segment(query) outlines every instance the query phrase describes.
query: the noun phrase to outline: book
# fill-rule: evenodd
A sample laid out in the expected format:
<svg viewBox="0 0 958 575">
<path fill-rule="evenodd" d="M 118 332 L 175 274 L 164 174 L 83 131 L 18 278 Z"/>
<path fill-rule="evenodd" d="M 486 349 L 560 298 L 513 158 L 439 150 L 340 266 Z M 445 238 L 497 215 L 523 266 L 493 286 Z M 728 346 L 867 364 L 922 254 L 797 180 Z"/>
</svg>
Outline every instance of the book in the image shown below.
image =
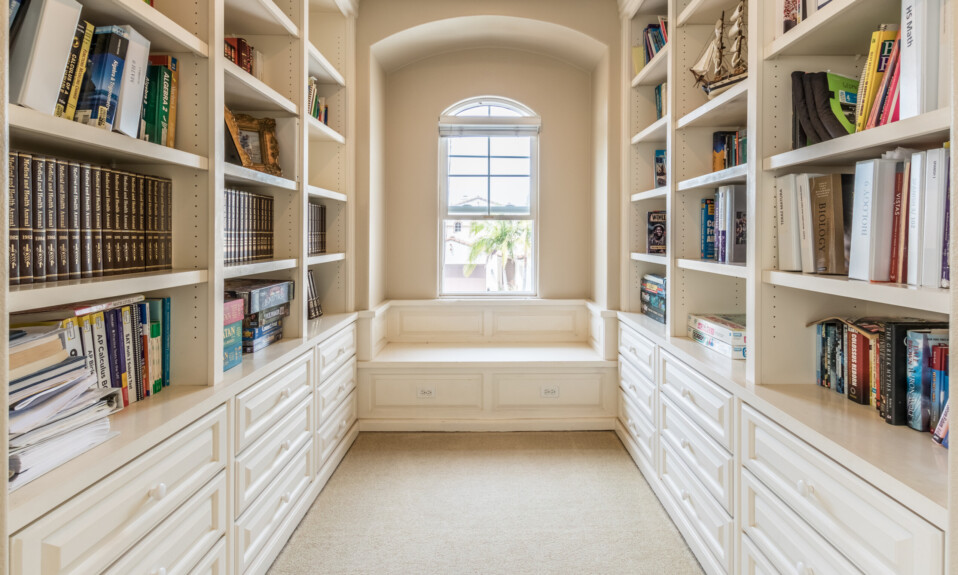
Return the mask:
<svg viewBox="0 0 958 575">
<path fill-rule="evenodd" d="M 8 210 L 9 214 L 8 225 L 8 279 L 10 285 L 20 285 L 20 236 L 21 230 L 18 185 L 19 155 L 14 152 L 8 152 Z"/>
<path fill-rule="evenodd" d="M 120 309 L 111 309 L 103 313 L 106 333 L 107 351 L 109 355 L 110 377 L 111 387 L 121 389 L 124 407 L 129 406 L 129 384 L 124 343 L 122 329 L 122 319 Z"/>
<path fill-rule="evenodd" d="M 82 237 L 81 233 L 82 211 L 81 171 L 80 164 L 76 162 L 69 162 L 68 167 L 68 182 L 67 186 L 68 200 L 68 217 L 69 279 L 79 279 L 81 275 L 81 257 Z"/>
<path fill-rule="evenodd" d="M 726 198 L 727 191 L 724 187 L 720 187 L 715 193 L 714 199 L 715 211 L 715 260 L 720 263 L 726 262 L 726 244 L 727 220 L 726 213 L 728 206 Z"/>
<path fill-rule="evenodd" d="M 652 254 L 666 254 L 666 249 L 667 236 L 666 232 L 667 216 L 666 211 L 663 210 L 649 211 L 647 215 L 648 222 L 647 253 Z"/>
<path fill-rule="evenodd" d="M 57 164 L 54 158 L 46 157 L 44 165 L 45 210 L 44 217 L 45 243 L 45 274 L 48 281 L 67 280 L 67 273 L 60 277 L 57 260 L 57 251 L 59 231 L 57 227 L 58 220 L 57 175 Z"/>
<path fill-rule="evenodd" d="M 927 167 L 926 162 L 926 152 L 916 152 L 911 155 L 907 208 L 907 213 L 901 215 L 905 219 L 903 227 L 907 229 L 907 235 L 904 241 L 903 250 L 905 254 L 903 263 L 904 273 L 900 279 L 901 283 L 907 283 L 911 285 L 921 285 L 921 272 L 924 223 L 923 218 L 924 213 L 925 185 Z"/>
<path fill-rule="evenodd" d="M 294 282 L 283 280 L 263 280 L 242 279 L 238 280 L 225 280 L 224 291 L 231 297 L 244 299 L 244 314 L 251 314 L 290 302 L 294 296 Z"/>
<path fill-rule="evenodd" d="M 34 155 L 32 165 L 32 174 L 33 208 L 32 212 L 33 216 L 32 224 L 33 230 L 33 279 L 34 283 L 46 281 L 47 277 L 46 256 L 46 204 L 46 179 L 45 175 L 46 157 L 39 155 Z"/>
<path fill-rule="evenodd" d="M 288 302 L 274 307 L 269 308 L 253 314 L 242 315 L 243 327 L 259 327 L 277 318 L 290 316 L 290 306 Z M 243 301 L 241 299 L 237 301 Z"/>
<path fill-rule="evenodd" d="M 869 112 L 868 118 L 866 122 L 865 128 L 870 129 L 879 125 L 879 120 L 883 111 L 885 111 L 894 95 L 891 93 L 890 89 L 893 78 L 897 80 L 899 88 L 899 104 L 900 98 L 901 77 L 900 72 L 901 64 L 900 60 L 901 50 L 901 32 L 899 31 L 893 44 L 888 65 L 889 73 L 884 74 L 876 93 L 875 99 Z"/>
<path fill-rule="evenodd" d="M 56 219 L 55 225 L 56 229 L 56 275 L 58 280 L 70 279 L 70 198 L 69 193 L 70 175 L 68 162 L 58 158 L 55 162 L 56 178 L 56 189 L 55 193 Z"/>
<path fill-rule="evenodd" d="M 119 92 L 129 40 L 128 33 L 123 28 L 116 26 L 96 27 L 94 35 L 94 44 L 76 113 L 76 121 L 112 131 L 119 98 Z"/>
<path fill-rule="evenodd" d="M 281 340 L 283 336 L 283 330 L 279 330 L 256 339 L 248 340 L 244 339 L 242 345 L 244 354 L 255 353 L 276 342 Z"/>
<path fill-rule="evenodd" d="M 714 337 L 705 334 L 687 325 L 687 334 L 692 341 L 732 359 L 746 359 L 747 352 L 745 345 L 731 345 L 721 341 Z"/>
<path fill-rule="evenodd" d="M 31 0 L 25 9 L 14 39 L 9 48 L 8 72 L 9 102 L 49 114 L 54 114 L 64 73 L 66 69 L 82 5 L 73 0 Z"/>
<path fill-rule="evenodd" d="M 910 161 L 896 163 L 896 172 L 895 189 L 893 198 L 892 241 L 890 260 L 890 282 L 897 283 L 905 281 L 907 249 L 907 218 L 909 194 L 911 165 Z"/>
<path fill-rule="evenodd" d="M 842 177 L 839 173 L 810 178 L 809 191 L 809 203 L 812 220 L 812 236 L 814 240 L 814 273 L 838 275 L 847 275 L 848 268 L 845 250 L 845 211 L 843 199 L 843 188 Z"/>
<path fill-rule="evenodd" d="M 149 63 L 152 65 L 165 67 L 170 73 L 170 85 L 169 100 L 167 120 L 167 136 L 165 145 L 169 147 L 175 147 L 176 126 L 178 93 L 178 73 L 179 67 L 177 58 L 171 55 L 157 54 L 149 55 Z"/>
<path fill-rule="evenodd" d="M 282 317 L 262 326 L 258 327 L 243 328 L 242 333 L 242 337 L 244 342 L 251 340 L 257 340 L 265 336 L 270 335 L 277 331 L 282 331 L 283 323 Z"/>
<path fill-rule="evenodd" d="M 313 270 L 307 270 L 307 301 L 308 319 L 314 319 L 323 315 L 322 305 L 317 291 L 313 274 Z"/>
<path fill-rule="evenodd" d="M 745 263 L 747 256 L 747 195 L 746 186 L 742 185 L 722 186 L 726 190 L 727 208 L 723 212 L 726 221 L 725 226 L 725 263 Z"/>
<path fill-rule="evenodd" d="M 109 417 L 102 417 L 66 434 L 62 434 L 34 446 L 10 453 L 9 460 L 10 469 L 8 487 L 11 492 L 80 455 L 116 436 L 118 432 L 111 432 Z"/>
<path fill-rule="evenodd" d="M 150 65 L 147 72 L 147 81 L 149 88 L 144 97 L 143 111 L 139 133 L 139 138 L 155 144 L 166 145 L 169 135 L 170 100 L 172 91 L 172 72 L 166 66 Z"/>
<path fill-rule="evenodd" d="M 890 58 L 898 31 L 898 24 L 881 24 L 876 32 L 872 33 L 868 56 L 861 76 L 855 114 L 855 130 L 859 132 L 864 130 L 880 84 L 888 68 Z"/>
<path fill-rule="evenodd" d="M 900 118 L 905 119 L 938 109 L 939 55 L 941 38 L 939 38 L 939 23 L 942 17 L 942 4 L 940 0 L 902 0 L 902 32 L 900 46 Z"/>
<path fill-rule="evenodd" d="M 143 392 L 137 366 L 139 356 L 135 333 L 133 328 L 135 320 L 132 310 L 132 306 L 125 306 L 119 310 L 117 325 L 119 343 L 123 348 L 124 365 L 123 369 L 127 377 L 127 393 L 125 405 L 132 404 L 143 398 Z"/>
<path fill-rule="evenodd" d="M 667 155 L 667 150 L 655 150 L 654 155 L 654 187 L 659 188 L 667 185 L 667 167 L 666 165 Z"/>
<path fill-rule="evenodd" d="M 930 287 L 939 287 L 942 273 L 943 247 L 945 243 L 945 223 L 947 216 L 946 200 L 949 191 L 947 185 L 949 176 L 947 170 L 949 149 L 939 148 L 925 151 L 925 166 L 923 186 L 923 195 L 919 208 L 915 210 L 915 217 L 920 220 L 921 233 L 912 238 L 917 238 L 915 242 L 916 248 L 914 258 L 920 261 L 915 285 Z M 910 249 L 909 272 L 911 272 L 911 251 Z"/>
<path fill-rule="evenodd" d="M 640 306 L 640 310 L 642 314 L 647 316 L 660 323 L 665 324 L 666 322 L 666 318 L 664 313 L 658 309 L 643 302 Z"/>
<path fill-rule="evenodd" d="M 713 133 L 712 160 L 712 172 L 719 171 L 743 164 L 747 161 L 746 153 L 747 147 L 747 140 L 746 133 L 743 129 L 742 131 L 719 131 Z"/>
<path fill-rule="evenodd" d="M 891 269 L 888 255 L 891 251 L 894 190 L 896 161 L 887 159 L 875 159 L 856 163 L 853 216 L 851 232 L 848 276 L 852 279 L 885 282 L 889 281 Z"/>
<path fill-rule="evenodd" d="M 63 118 L 71 121 L 75 119 L 76 110 L 83 85 L 83 81 L 88 67 L 89 59 L 95 28 L 91 23 L 82 20 L 78 26 L 82 25 L 84 31 L 79 47 L 75 70 L 71 81 L 69 94 L 63 114 Z M 77 40 L 76 36 L 74 39 L 74 50 Z M 65 73 L 64 78 L 68 78 Z"/>
<path fill-rule="evenodd" d="M 223 370 L 226 371 L 241 364 L 243 351 L 242 338 L 242 321 L 224 325 L 223 331 L 223 347 L 224 353 L 223 366 Z"/>
<path fill-rule="evenodd" d="M 104 388 L 114 388 L 112 374 L 112 358 L 110 354 L 106 322 L 106 317 L 103 311 L 99 311 L 85 316 L 81 318 L 81 322 L 88 318 L 91 326 L 93 341 L 93 351 L 95 358 L 96 374 L 99 387 Z"/>
<path fill-rule="evenodd" d="M 895 319 L 886 321 L 882 351 L 883 387 L 884 418 L 886 422 L 895 425 L 907 425 L 907 355 L 906 340 L 907 332 L 911 330 L 924 330 L 947 329 L 947 322 L 937 322 L 926 320 Z"/>
<path fill-rule="evenodd" d="M 818 72 L 805 75 L 810 79 L 814 99 L 815 109 L 822 124 L 825 128 L 830 138 L 836 138 L 855 132 L 855 109 L 859 84 L 858 80 L 828 72 Z"/>
<path fill-rule="evenodd" d="M 93 184 L 92 179 L 93 175 L 92 166 L 84 163 L 80 165 L 80 198 L 81 202 L 80 209 L 80 265 L 81 277 L 86 278 L 93 277 L 93 262 L 94 258 L 93 233 Z"/>
<path fill-rule="evenodd" d="M 689 313 L 687 326 L 705 335 L 733 346 L 746 346 L 745 322 L 746 318 L 744 314 L 693 314 Z"/>
<path fill-rule="evenodd" d="M 948 343 L 948 334 L 946 329 L 932 329 L 928 330 L 908 330 L 905 340 L 906 358 L 905 366 L 906 374 L 906 421 L 908 426 L 919 431 L 929 431 L 932 408 L 932 393 L 931 389 L 932 371 L 932 347 Z"/>
<path fill-rule="evenodd" d="M 945 406 L 933 435 L 933 440 L 937 443 L 942 445 L 947 448 L 948 444 L 949 419 L 950 409 L 950 403 Z"/>
<path fill-rule="evenodd" d="M 85 57 L 88 53 L 89 43 L 92 39 L 93 27 L 90 23 L 81 19 L 77 24 L 62 80 L 54 111 L 54 116 L 72 120 L 73 113 L 67 116 L 67 110 L 71 97 L 73 86 L 82 82 L 82 78 L 86 65 Z M 83 55 L 84 59 L 81 64 L 81 52 L 85 47 L 87 54 Z M 73 112 L 75 111 L 75 102 Z"/>
<path fill-rule="evenodd" d="M 653 91 L 656 113 L 656 120 L 658 120 L 665 116 L 668 112 L 668 83 L 661 83 L 663 84 L 656 85 Z"/>
<path fill-rule="evenodd" d="M 799 215 L 797 177 L 794 173 L 775 178 L 776 194 L 775 210 L 776 216 L 778 269 L 784 271 L 802 271 L 801 233 Z"/>
<path fill-rule="evenodd" d="M 143 99 L 144 87 L 147 71 L 150 47 L 150 41 L 129 25 L 119 26 L 126 33 L 128 41 L 122 75 L 120 79 L 117 94 L 117 102 L 113 129 L 134 138 L 138 137 Z"/>
<path fill-rule="evenodd" d="M 170 385 L 171 379 L 171 345 L 172 337 L 171 310 L 172 302 L 170 297 L 154 298 L 146 300 L 149 306 L 150 321 L 159 323 L 160 331 L 160 343 L 161 349 L 158 355 L 161 359 L 162 388 Z"/>
<path fill-rule="evenodd" d="M 950 230 L 951 224 L 950 209 L 951 199 L 950 162 L 950 153 L 946 153 L 945 166 L 944 172 L 946 181 L 945 188 L 945 202 L 943 230 L 943 237 L 941 247 L 941 270 L 939 287 L 946 288 L 950 287 Z M 946 149 L 948 149 L 947 142 Z"/>
<path fill-rule="evenodd" d="M 714 198 L 703 198 L 700 203 L 701 207 L 700 230 L 700 257 L 704 260 L 712 260 L 716 258 L 715 249 L 715 202 Z"/>
<path fill-rule="evenodd" d="M 949 345 L 946 344 L 932 345 L 932 355 L 931 366 L 932 374 L 931 397 L 931 415 L 929 426 L 932 431 L 936 428 L 943 412 L 948 402 L 949 395 L 948 376 L 949 352 Z"/>
<path fill-rule="evenodd" d="M 18 153 L 18 160 L 19 164 L 17 172 L 17 194 L 18 200 L 16 204 L 19 208 L 19 241 L 20 251 L 19 256 L 20 284 L 32 284 L 34 280 L 34 264 L 33 251 L 34 247 L 33 226 L 34 217 L 33 212 L 34 197 L 33 192 L 33 155 L 25 153 Z"/>
</svg>

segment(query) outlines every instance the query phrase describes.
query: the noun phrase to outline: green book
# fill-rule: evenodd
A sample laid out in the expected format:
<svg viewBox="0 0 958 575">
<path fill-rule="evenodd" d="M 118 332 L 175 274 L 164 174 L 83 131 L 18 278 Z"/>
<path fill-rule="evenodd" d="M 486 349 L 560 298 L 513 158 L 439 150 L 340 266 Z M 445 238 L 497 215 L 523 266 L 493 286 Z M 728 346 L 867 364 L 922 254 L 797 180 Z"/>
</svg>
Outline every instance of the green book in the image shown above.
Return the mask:
<svg viewBox="0 0 958 575">
<path fill-rule="evenodd" d="M 170 99 L 172 84 L 172 72 L 164 66 L 150 65 L 148 69 L 141 127 L 140 138 L 149 142 L 165 145 L 167 137 L 170 108 Z"/>
</svg>

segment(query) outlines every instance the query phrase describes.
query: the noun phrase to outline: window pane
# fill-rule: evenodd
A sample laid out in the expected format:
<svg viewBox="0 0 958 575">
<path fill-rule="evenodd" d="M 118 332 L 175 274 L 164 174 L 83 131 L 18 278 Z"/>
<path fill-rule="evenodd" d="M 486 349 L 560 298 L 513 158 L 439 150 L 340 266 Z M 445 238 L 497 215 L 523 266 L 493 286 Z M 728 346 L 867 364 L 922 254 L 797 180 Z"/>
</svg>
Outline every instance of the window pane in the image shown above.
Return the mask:
<svg viewBox="0 0 958 575">
<path fill-rule="evenodd" d="M 490 171 L 491 175 L 526 175 L 530 174 L 530 158 L 492 158 Z"/>
<path fill-rule="evenodd" d="M 489 138 L 481 137 L 449 137 L 449 156 L 461 155 L 470 156 L 484 156 L 488 155 L 488 142 Z"/>
<path fill-rule="evenodd" d="M 449 175 L 484 175 L 488 173 L 488 166 L 486 158 L 450 157 L 449 160 Z"/>
<path fill-rule="evenodd" d="M 488 183 L 486 177 L 450 177 L 448 181 L 449 196 L 448 201 L 448 209 L 450 214 L 464 214 L 487 213 L 487 203 Z"/>
<path fill-rule="evenodd" d="M 531 179 L 527 177 L 511 178 L 493 178 L 491 180 L 491 213 L 502 215 L 525 215 L 530 213 L 530 191 Z"/>
<path fill-rule="evenodd" d="M 489 106 L 476 106 L 462 111 L 456 114 L 456 116 L 482 116 L 484 117 L 489 115 Z"/>
<path fill-rule="evenodd" d="M 491 116 L 518 117 L 522 115 L 511 109 L 499 106 L 489 106 L 489 112 Z"/>
<path fill-rule="evenodd" d="M 490 137 L 491 149 L 491 155 L 496 156 L 530 156 L 531 138 L 527 137 Z"/>
<path fill-rule="evenodd" d="M 444 220 L 443 225 L 443 247 L 442 294 L 448 294 L 534 293 L 534 223 L 530 220 L 488 220 L 477 222 L 462 222 L 460 231 L 456 232 L 456 220 Z"/>
</svg>

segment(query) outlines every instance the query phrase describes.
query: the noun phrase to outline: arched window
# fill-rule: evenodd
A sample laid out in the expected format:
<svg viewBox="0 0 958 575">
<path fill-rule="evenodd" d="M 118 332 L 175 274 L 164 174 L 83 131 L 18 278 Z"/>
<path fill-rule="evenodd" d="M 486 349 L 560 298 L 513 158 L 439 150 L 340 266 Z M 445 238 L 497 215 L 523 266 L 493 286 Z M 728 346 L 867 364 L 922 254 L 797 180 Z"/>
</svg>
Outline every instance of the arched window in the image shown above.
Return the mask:
<svg viewBox="0 0 958 575">
<path fill-rule="evenodd" d="M 440 148 L 440 295 L 535 295 L 537 283 L 536 238 L 538 162 L 538 135 L 541 125 L 540 118 L 529 108 L 518 102 L 504 98 L 484 96 L 459 102 L 446 110 L 439 120 Z"/>
</svg>

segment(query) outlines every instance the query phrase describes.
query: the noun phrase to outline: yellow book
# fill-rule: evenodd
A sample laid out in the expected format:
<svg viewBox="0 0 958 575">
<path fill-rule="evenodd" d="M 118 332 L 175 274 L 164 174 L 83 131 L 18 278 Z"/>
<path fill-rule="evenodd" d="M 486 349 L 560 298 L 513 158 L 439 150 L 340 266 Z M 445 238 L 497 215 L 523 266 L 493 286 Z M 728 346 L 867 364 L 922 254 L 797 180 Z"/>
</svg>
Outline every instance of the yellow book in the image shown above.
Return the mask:
<svg viewBox="0 0 958 575">
<path fill-rule="evenodd" d="M 644 67 L 645 63 L 644 56 L 644 51 L 642 46 L 632 46 L 633 77 L 637 76 L 641 71 Z"/>
<path fill-rule="evenodd" d="M 882 24 L 877 32 L 873 32 L 868 57 L 866 61 L 866 67 L 863 71 L 859 91 L 859 103 L 856 107 L 856 133 L 864 130 L 891 55 L 899 26 Z"/>
<path fill-rule="evenodd" d="M 94 32 L 94 26 L 88 22 L 84 22 L 86 29 L 80 47 L 79 56 L 76 67 L 76 74 L 70 90 L 70 95 L 63 116 L 67 120 L 74 120 L 77 105 L 83 83 L 83 79 L 85 74 Z"/>
</svg>

